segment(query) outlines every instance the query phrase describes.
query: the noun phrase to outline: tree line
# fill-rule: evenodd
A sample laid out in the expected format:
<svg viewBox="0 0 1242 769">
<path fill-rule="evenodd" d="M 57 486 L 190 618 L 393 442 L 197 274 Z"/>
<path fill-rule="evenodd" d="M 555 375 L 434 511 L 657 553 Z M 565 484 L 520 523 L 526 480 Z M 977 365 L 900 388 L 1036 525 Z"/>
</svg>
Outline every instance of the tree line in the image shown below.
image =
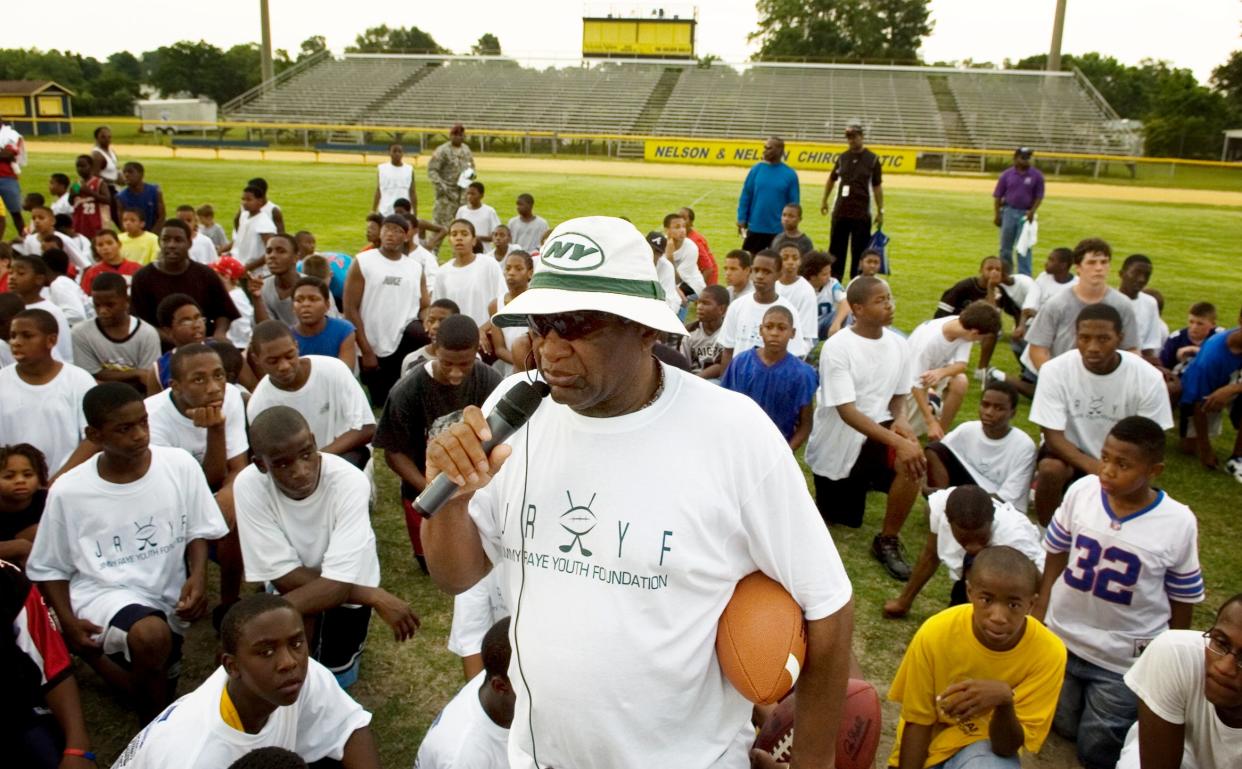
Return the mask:
<svg viewBox="0 0 1242 769">
<path fill-rule="evenodd" d="M 0 79 L 52 79 L 76 92 L 74 111 L 82 115 L 130 115 L 144 85 L 164 94 L 204 95 L 222 104 L 259 84 L 259 45 L 245 44 L 223 49 L 205 42 L 183 41 L 137 55 L 121 50 L 102 61 L 75 53 L 29 49 L 0 49 Z M 985 68 L 1044 69 L 1046 54 L 997 63 L 972 61 L 924 62 L 918 51 L 934 25 L 927 0 L 758 0 L 759 26 L 749 37 L 758 44 L 755 61 L 857 62 L 946 65 Z M 1062 68 L 1078 67 L 1122 118 L 1143 121 L 1146 155 L 1213 158 L 1219 155 L 1223 129 L 1242 125 L 1242 49 L 1214 70 L 1207 83 L 1199 82 L 1192 71 L 1150 58 L 1131 66 L 1099 52 L 1062 56 Z M 452 54 L 419 27 L 390 27 L 386 24 L 364 30 L 346 52 Z M 302 42 L 295 56 L 280 48 L 274 52 L 274 69 L 278 73 L 327 49 L 324 37 L 315 35 Z M 502 50 L 497 36 L 486 32 L 470 49 L 472 55 L 500 55 Z M 719 60 L 710 54 L 700 62 Z"/>
</svg>

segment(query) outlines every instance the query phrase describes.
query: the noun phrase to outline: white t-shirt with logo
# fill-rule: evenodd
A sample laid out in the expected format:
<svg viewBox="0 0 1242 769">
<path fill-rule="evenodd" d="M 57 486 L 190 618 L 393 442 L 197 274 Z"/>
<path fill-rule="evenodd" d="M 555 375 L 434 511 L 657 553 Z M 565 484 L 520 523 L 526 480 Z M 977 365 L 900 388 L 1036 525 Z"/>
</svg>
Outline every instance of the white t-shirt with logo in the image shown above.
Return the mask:
<svg viewBox="0 0 1242 769">
<path fill-rule="evenodd" d="M 1153 504 L 1121 521 L 1115 517 L 1102 490 L 1098 476 L 1089 475 L 1070 485 L 1046 532 L 1044 547 L 1050 553 L 1068 553 L 1068 564 L 1051 589 L 1045 623 L 1075 655 L 1115 673 L 1124 674 L 1152 640 L 1167 628 L 1171 614 L 1170 600 L 1192 604 L 1204 601 L 1204 583 L 1200 568 L 1197 540 L 1197 520 L 1192 510 L 1159 491 Z"/>
<path fill-rule="evenodd" d="M 989 546 L 1010 546 L 1029 557 L 1042 573 L 1046 558 L 1039 529 L 1028 517 L 1006 502 L 993 498 L 993 520 Z M 948 571 L 951 579 L 955 581 L 962 577 L 965 551 L 953 535 L 946 511 L 948 498 L 953 488 L 937 490 L 927 498 L 929 513 L 929 531 L 937 536 L 937 555 Z"/>
<path fill-rule="evenodd" d="M 480 688 L 486 685 L 487 673 L 483 671 L 470 680 L 441 711 L 431 725 L 418 751 L 414 765 L 415 769 L 502 769 L 509 766 L 507 748 L 510 730 L 496 724 L 485 712 L 479 698 Z"/>
<path fill-rule="evenodd" d="M 275 406 L 288 406 L 300 412 L 307 421 L 320 449 L 330 444 L 346 432 L 377 423 L 362 389 L 349 367 L 337 358 L 310 354 L 303 358 L 310 363 L 310 370 L 306 383 L 297 391 L 288 391 L 278 388 L 267 375 L 256 386 L 246 408 L 252 422 L 263 411 Z"/>
<path fill-rule="evenodd" d="M 275 708 L 258 734 L 252 734 L 230 727 L 220 716 L 221 695 L 230 677 L 221 666 L 198 688 L 178 699 L 136 736 L 113 766 L 117 769 L 222 769 L 248 753 L 263 747 L 281 747 L 296 753 L 306 761 L 312 763 L 324 758 L 342 759 L 346 744 L 354 732 L 370 723 L 372 717 L 340 687 L 332 673 L 311 658 L 302 688 L 294 704 Z"/>
<path fill-rule="evenodd" d="M 773 303 L 763 304 L 755 301 L 753 291 L 732 301 L 727 309 L 720 336 L 720 343 L 723 348 L 733 350 L 734 357 L 763 344 L 760 331 L 764 314 L 772 307 L 779 305 L 787 308 L 794 317 L 794 335 L 788 345 L 787 351 L 797 357 L 803 357 L 811 350 L 807 342 L 808 337 L 801 324 L 799 311 L 788 299 L 778 294 Z"/>
<path fill-rule="evenodd" d="M 435 295 L 438 299 L 447 298 L 457 303 L 462 314 L 469 315 L 480 327 L 490 319 L 489 306 L 498 293 L 506 291 L 501 269 L 495 260 L 476 254 L 470 264 L 463 266 L 457 265 L 455 259 L 441 265 L 435 280 Z"/>
<path fill-rule="evenodd" d="M 1120 350 L 1121 362 L 1113 372 L 1105 375 L 1092 374 L 1084 365 L 1079 350 L 1072 349 L 1050 360 L 1040 369 L 1038 382 L 1030 413 L 1030 421 L 1044 428 L 1063 431 L 1070 442 L 1091 456 L 1098 458 L 1111 428 L 1124 417 L 1137 415 L 1149 418 L 1166 430 L 1174 426 L 1167 389 L 1160 371 L 1133 353 Z"/>
<path fill-rule="evenodd" d="M 393 354 L 399 347 L 405 330 L 410 323 L 417 318 L 421 310 L 424 276 L 422 259 L 404 255 L 396 259 L 388 259 L 379 249 L 368 249 L 356 255 L 356 262 L 365 282 L 360 309 L 367 339 L 377 357 L 383 358 Z"/>
<path fill-rule="evenodd" d="M 800 277 L 793 283 L 788 285 L 777 280 L 776 285 L 777 294 L 787 300 L 794 306 L 797 312 L 795 319 L 801 335 L 807 344 L 808 350 L 813 347 L 818 338 L 818 298 L 814 289 L 806 278 Z"/>
<path fill-rule="evenodd" d="M 1124 676 L 1125 683 L 1157 717 L 1167 722 L 1183 726 L 1185 731 L 1182 767 L 1190 769 L 1242 769 L 1242 728 L 1228 726 L 1221 721 L 1214 706 L 1204 695 L 1205 675 L 1205 641 L 1198 630 L 1167 630 L 1154 640 Z M 1137 721 L 1129 732 L 1117 765 L 1118 769 L 1140 769 Z"/>
<path fill-rule="evenodd" d="M 85 435 L 86 421 L 82 406 L 84 395 L 97 384 L 92 375 L 73 365 L 63 364 L 60 372 L 47 384 L 37 385 L 28 384 L 17 374 L 16 363 L 0 369 L 0 438 L 6 443 L 29 442 L 43 453 L 50 473 L 56 473 L 79 445 Z"/>
<path fill-rule="evenodd" d="M 892 397 L 910 393 L 912 361 L 906 339 L 889 328 L 884 328 L 880 339 L 870 339 L 857 334 L 850 327 L 830 337 L 821 349 L 819 363 L 819 386 L 812 430 L 806 449 L 806 461 L 814 474 L 834 480 L 847 478 L 860 454 L 867 437 L 844 422 L 837 409 L 839 405 L 853 403 L 862 414 L 880 424 L 895 418 L 889 408 Z"/>
<path fill-rule="evenodd" d="M 533 721 L 539 765 L 597 769 L 625 766 L 678 767 L 682 769 L 745 769 L 754 732 L 749 722 L 752 707 L 722 675 L 714 648 L 718 619 L 740 579 L 759 569 L 789 590 L 809 621 L 829 616 L 850 600 L 850 583 L 797 464 L 778 430 L 752 400 L 663 365 L 664 391 L 652 406 L 616 418 L 588 418 L 548 398 L 509 442 L 515 451 L 489 486 L 474 494 L 469 509 L 488 557 L 498 570 L 507 606 L 522 606 L 510 634 L 514 643 L 515 725 Z M 532 769 L 530 729 L 511 731 L 509 767 Z M 508 377 L 487 400 L 484 412 L 526 374 Z M 690 433 L 704 449 L 687 455 L 681 447 Z"/>
<path fill-rule="evenodd" d="M 950 341 L 944 336 L 944 328 L 949 322 L 957 320 L 958 316 L 947 316 L 922 322 L 907 338 L 912 362 L 912 387 L 921 387 L 920 377 L 925 372 L 957 363 L 965 364 L 969 360 L 972 343 L 966 339 Z"/>
<path fill-rule="evenodd" d="M 403 163 L 398 167 L 390 161 L 377 165 L 377 184 L 380 194 L 378 212 L 386 216 L 394 213 L 394 204 L 397 200 L 409 197 L 409 192 L 413 182 L 413 166 Z"/>
<path fill-rule="evenodd" d="M 295 500 L 283 495 L 269 476 L 252 463 L 238 474 L 233 485 L 238 530 L 247 580 L 253 582 L 275 581 L 300 567 L 318 569 L 322 578 L 372 588 L 379 584 L 380 572 L 375 539 L 369 517 L 370 482 L 364 473 L 345 460 L 334 455 L 320 453 L 321 467 L 318 487 L 307 499 Z"/>
<path fill-rule="evenodd" d="M 998 440 L 988 438 L 980 421 L 976 420 L 961 424 L 948 433 L 941 441 L 963 465 L 979 487 L 1007 502 L 1023 513 L 1027 511 L 1032 478 L 1036 463 L 1037 449 L 1035 442 L 1023 431 L 1012 427 L 1004 437 Z"/>
<path fill-rule="evenodd" d="M 474 225 L 476 238 L 489 237 L 495 228 L 501 224 L 499 217 L 494 208 L 486 204 L 481 204 L 477 210 L 463 204 L 457 209 L 455 218 L 469 221 Z"/>
<path fill-rule="evenodd" d="M 199 462 L 203 461 L 207 448 L 207 428 L 196 427 L 191 419 L 180 412 L 172 400 L 172 389 L 147 397 L 145 401 L 148 416 L 151 445 L 184 448 Z M 222 408 L 225 421 L 225 432 L 226 458 L 230 459 L 246 453 L 249 448 L 244 404 L 239 390 L 233 384 L 226 384 Z"/>
<path fill-rule="evenodd" d="M 116 484 L 102 479 L 97 468 L 101 453 L 62 475 L 49 491 L 46 506 L 27 566 L 27 575 L 34 581 L 68 580 L 73 613 L 105 628 L 118 611 L 131 603 L 162 610 L 173 628 L 183 633 L 188 625 L 174 613 L 186 577 L 185 552 L 189 542 L 196 539 L 219 539 L 229 530 L 210 492 L 200 465 L 184 450 L 153 445 L 147 474 L 130 484 Z"/>
</svg>

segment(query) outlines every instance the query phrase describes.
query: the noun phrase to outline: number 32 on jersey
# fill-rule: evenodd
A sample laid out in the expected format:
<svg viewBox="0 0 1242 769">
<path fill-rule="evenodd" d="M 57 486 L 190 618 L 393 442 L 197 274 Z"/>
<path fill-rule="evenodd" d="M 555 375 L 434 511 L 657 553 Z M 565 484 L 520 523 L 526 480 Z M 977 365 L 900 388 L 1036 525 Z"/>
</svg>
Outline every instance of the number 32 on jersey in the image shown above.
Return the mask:
<svg viewBox="0 0 1242 769">
<path fill-rule="evenodd" d="M 1137 584 L 1142 568 L 1141 561 L 1137 555 L 1116 546 L 1103 547 L 1099 541 L 1087 535 L 1079 533 L 1075 545 L 1078 557 L 1065 570 L 1063 576 L 1065 584 L 1077 590 L 1088 592 L 1101 599 L 1121 605 L 1130 605 L 1133 598 L 1133 587 Z"/>
</svg>

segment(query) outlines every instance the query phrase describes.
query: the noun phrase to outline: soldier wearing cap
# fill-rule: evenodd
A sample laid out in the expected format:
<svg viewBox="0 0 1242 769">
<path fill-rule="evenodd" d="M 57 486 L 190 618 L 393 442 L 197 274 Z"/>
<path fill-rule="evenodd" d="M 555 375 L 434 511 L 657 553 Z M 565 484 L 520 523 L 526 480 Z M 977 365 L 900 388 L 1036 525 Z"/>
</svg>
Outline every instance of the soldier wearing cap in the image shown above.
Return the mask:
<svg viewBox="0 0 1242 769">
<path fill-rule="evenodd" d="M 860 270 L 861 255 L 870 243 L 872 219 L 870 205 L 872 194 L 875 199 L 875 225 L 878 230 L 883 222 L 882 168 L 878 156 L 863 145 L 863 127 L 857 121 L 846 125 L 845 133 L 848 149 L 840 154 L 826 184 L 821 204 L 821 214 L 828 215 L 832 190 L 839 180 L 840 185 L 835 204 L 832 209 L 829 251 L 836 257 L 831 270 L 834 277 L 842 280 L 847 248 L 850 254 L 850 278 L 857 276 Z"/>
<path fill-rule="evenodd" d="M 1041 172 L 1031 165 L 1032 149 L 1028 147 L 1021 147 L 1015 150 L 1013 165 L 1001 174 L 994 190 L 994 225 L 1000 228 L 999 258 L 1013 271 L 1014 266 L 1013 249 L 1024 222 L 1033 220 L 1044 196 L 1044 178 Z M 1031 258 L 1028 252 L 1018 256 L 1018 272 L 1029 276 L 1032 272 Z"/>
<path fill-rule="evenodd" d="M 465 191 L 474 172 L 474 162 L 472 152 L 464 142 L 465 130 L 463 124 L 457 123 L 449 131 L 449 141 L 437 147 L 428 162 L 427 175 L 433 186 L 435 197 L 433 216 L 435 222 L 447 230 L 459 207 L 465 203 Z M 463 181 L 463 174 L 468 171 L 470 176 Z"/>
<path fill-rule="evenodd" d="M 428 569 L 441 589 L 459 594 L 493 571 L 516 612 L 511 630 L 517 698 L 508 748 L 510 766 L 519 769 L 549 766 L 649 766 L 688 769 L 746 769 L 752 707 L 721 673 L 714 646 L 719 617 L 740 578 L 760 570 L 785 587 L 808 619 L 808 654 L 798 682 L 796 754 L 804 767 L 832 767 L 845 689 L 852 620 L 851 589 L 836 549 L 815 508 L 795 459 L 770 419 L 749 399 L 657 361 L 651 354 L 659 333 L 685 333 L 658 282 L 651 247 L 630 223 L 613 217 L 585 217 L 564 222 L 550 234 L 529 287 L 492 318 L 498 326 L 524 325 L 532 340 L 533 365 L 552 391 L 527 423 L 487 456 L 481 446 L 489 431 L 481 409 L 466 407 L 462 420 L 432 438 L 427 453 L 428 478 L 446 471 L 461 489 L 422 529 Z M 488 400 L 493 403 L 533 371 L 504 380 Z M 682 446 L 690 434 L 699 448 L 687 455 Z"/>
</svg>

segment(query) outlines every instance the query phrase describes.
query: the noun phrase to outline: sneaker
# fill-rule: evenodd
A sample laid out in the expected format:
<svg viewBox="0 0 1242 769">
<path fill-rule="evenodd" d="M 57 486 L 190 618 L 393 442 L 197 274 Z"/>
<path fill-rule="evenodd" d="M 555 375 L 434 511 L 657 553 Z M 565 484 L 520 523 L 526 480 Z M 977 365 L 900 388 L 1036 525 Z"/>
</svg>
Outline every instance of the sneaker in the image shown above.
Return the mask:
<svg viewBox="0 0 1242 769">
<path fill-rule="evenodd" d="M 1006 373 L 998 368 L 992 367 L 987 370 L 987 373 L 985 379 L 985 383 L 995 380 L 996 381 L 1006 381 Z"/>
<path fill-rule="evenodd" d="M 906 559 L 904 549 L 898 537 L 894 536 L 885 536 L 877 534 L 873 540 L 871 551 L 873 555 L 885 568 L 892 577 L 900 581 L 907 581 L 911 574 L 911 568 Z"/>
<path fill-rule="evenodd" d="M 940 396 L 933 392 L 927 394 L 927 396 L 930 409 L 934 417 L 939 418 L 942 410 L 942 402 Z"/>
<path fill-rule="evenodd" d="M 1242 483 L 1242 456 L 1236 456 L 1229 459 L 1225 464 L 1225 468 L 1226 472 L 1232 475 L 1238 482 Z"/>
</svg>

